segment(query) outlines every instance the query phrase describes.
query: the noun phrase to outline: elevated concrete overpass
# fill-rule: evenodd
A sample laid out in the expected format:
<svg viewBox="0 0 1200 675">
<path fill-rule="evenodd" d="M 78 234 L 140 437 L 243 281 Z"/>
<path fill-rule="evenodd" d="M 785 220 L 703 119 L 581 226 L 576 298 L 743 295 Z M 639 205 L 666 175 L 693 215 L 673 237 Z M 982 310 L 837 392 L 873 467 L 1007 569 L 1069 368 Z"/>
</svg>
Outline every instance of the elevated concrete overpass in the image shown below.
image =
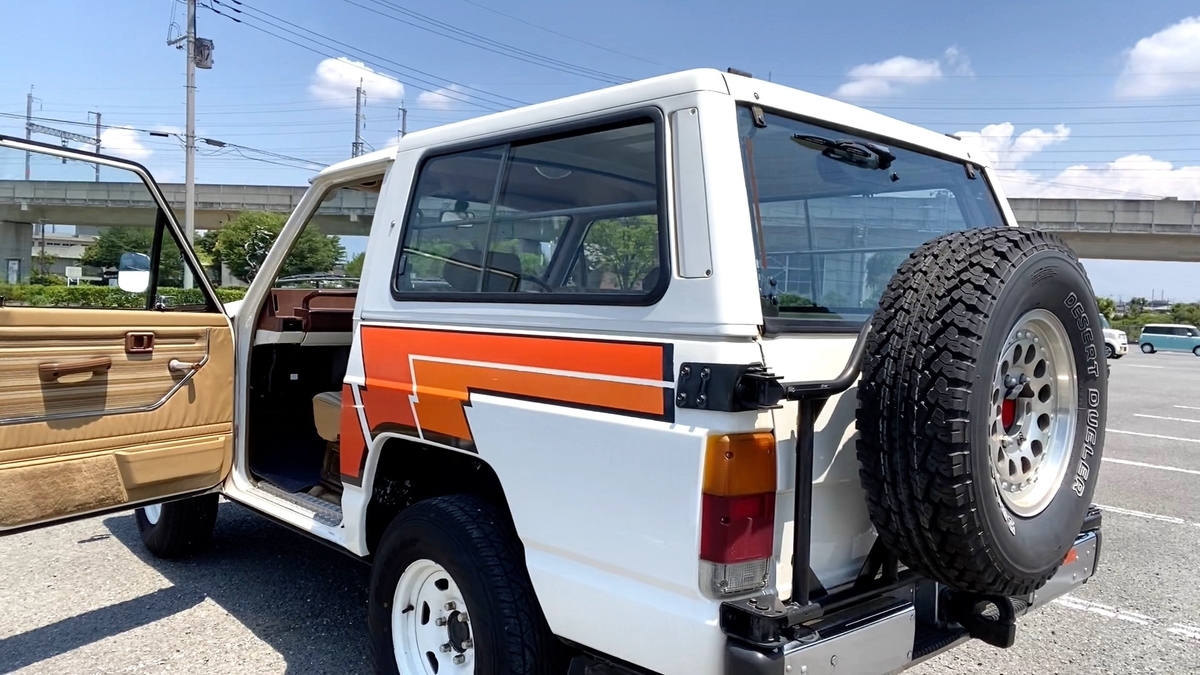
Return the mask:
<svg viewBox="0 0 1200 675">
<path fill-rule="evenodd" d="M 1173 200 L 1053 199 L 1017 199 L 1009 200 L 1020 224 L 1059 233 L 1085 258 L 1200 262 L 1200 202 Z M 153 207 L 147 190 L 141 184 L 100 182 L 14 181 L 0 181 L 0 221 L 7 223 L 34 223 L 42 219 L 49 223 L 89 226 L 116 226 L 147 222 L 147 210 Z M 291 212 L 306 190 L 304 186 L 258 186 L 205 184 L 196 186 L 196 229 L 217 229 L 243 211 Z M 316 219 L 323 232 L 331 234 L 361 233 L 374 207 L 374 195 L 346 191 L 321 206 Z M 183 210 L 184 188 L 183 184 L 162 184 L 167 199 L 180 214 Z M 891 199 L 891 208 L 912 211 L 912 221 L 929 222 L 930 218 L 914 209 L 922 200 Z M 0 257 L 7 255 L 9 235 L 7 226 L 0 227 Z M 832 220 L 856 217 L 849 213 L 830 214 Z M 874 206 L 887 207 L 882 197 Z"/>
</svg>

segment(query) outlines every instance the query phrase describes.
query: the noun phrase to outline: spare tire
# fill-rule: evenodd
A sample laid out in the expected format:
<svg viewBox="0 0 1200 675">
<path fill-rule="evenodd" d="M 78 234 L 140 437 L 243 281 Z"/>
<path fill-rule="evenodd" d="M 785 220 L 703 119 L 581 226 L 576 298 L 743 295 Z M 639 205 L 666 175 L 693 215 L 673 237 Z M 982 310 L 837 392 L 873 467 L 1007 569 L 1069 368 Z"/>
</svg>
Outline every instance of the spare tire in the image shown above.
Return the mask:
<svg viewBox="0 0 1200 675">
<path fill-rule="evenodd" d="M 1097 303 L 1084 270 L 1071 249 L 1056 236 L 1022 228 L 1000 227 L 959 232 L 935 238 L 915 251 L 900 267 L 883 294 L 871 324 L 858 391 L 858 458 L 870 514 L 879 536 L 906 566 L 949 587 L 978 593 L 1018 596 L 1037 590 L 1056 572 L 1081 528 L 1096 485 L 1106 422 L 1107 367 Z"/>
</svg>

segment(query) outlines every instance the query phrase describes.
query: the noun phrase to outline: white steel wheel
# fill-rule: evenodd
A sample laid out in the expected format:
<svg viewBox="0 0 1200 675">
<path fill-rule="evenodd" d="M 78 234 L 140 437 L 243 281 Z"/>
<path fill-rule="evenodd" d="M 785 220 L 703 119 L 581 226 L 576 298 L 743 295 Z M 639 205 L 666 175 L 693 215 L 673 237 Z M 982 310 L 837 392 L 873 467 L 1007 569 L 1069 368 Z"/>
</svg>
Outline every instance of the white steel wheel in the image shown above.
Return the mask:
<svg viewBox="0 0 1200 675">
<path fill-rule="evenodd" d="M 143 507 L 144 514 L 149 524 L 156 525 L 160 520 L 162 512 L 162 504 L 154 504 Z"/>
<path fill-rule="evenodd" d="M 1054 498 L 1066 474 L 1075 442 L 1078 393 L 1077 375 L 1065 328 L 1055 315 L 1045 309 L 1035 309 L 1023 315 L 1007 337 L 993 380 L 990 428 L 990 448 L 992 476 L 1003 502 L 1015 514 L 1028 518 L 1040 514 Z"/>
<path fill-rule="evenodd" d="M 475 653 L 468 609 L 458 585 L 443 566 L 427 559 L 413 561 L 401 574 L 393 597 L 391 622 L 393 647 L 399 672 L 405 675 L 419 675 L 470 674 L 475 672 Z"/>
</svg>

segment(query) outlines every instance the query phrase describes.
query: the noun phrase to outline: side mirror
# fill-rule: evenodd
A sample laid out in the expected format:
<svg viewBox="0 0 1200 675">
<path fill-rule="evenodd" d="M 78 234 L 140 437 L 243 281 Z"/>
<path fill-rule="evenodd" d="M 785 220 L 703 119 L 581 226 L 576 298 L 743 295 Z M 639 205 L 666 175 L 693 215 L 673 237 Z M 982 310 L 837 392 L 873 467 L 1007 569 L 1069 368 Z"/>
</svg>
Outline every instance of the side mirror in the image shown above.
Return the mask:
<svg viewBox="0 0 1200 675">
<path fill-rule="evenodd" d="M 117 276 L 117 285 L 121 290 L 131 293 L 143 293 L 148 289 L 150 281 L 150 257 L 141 253 L 127 252 L 122 254 L 119 260 Z"/>
</svg>

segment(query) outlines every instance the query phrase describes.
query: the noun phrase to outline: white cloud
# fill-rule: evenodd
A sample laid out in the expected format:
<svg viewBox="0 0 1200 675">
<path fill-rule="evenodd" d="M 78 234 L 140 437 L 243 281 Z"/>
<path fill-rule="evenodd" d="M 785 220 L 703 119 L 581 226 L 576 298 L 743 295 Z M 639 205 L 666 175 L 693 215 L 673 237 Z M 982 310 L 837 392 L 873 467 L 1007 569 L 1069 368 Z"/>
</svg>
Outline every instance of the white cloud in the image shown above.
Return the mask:
<svg viewBox="0 0 1200 675">
<path fill-rule="evenodd" d="M 141 161 L 149 157 L 154 152 L 144 145 L 139 137 L 139 133 L 128 127 L 114 127 L 103 130 L 100 137 L 101 143 L 101 152 L 118 157 L 137 161 Z"/>
<path fill-rule="evenodd" d="M 1154 159 L 1147 155 L 1131 154 L 1103 164 L 1084 164 L 1068 167 L 1048 180 L 1023 172 L 1016 172 L 1006 177 L 1002 174 L 1006 194 L 1015 197 L 1031 197 L 1111 199 L 1145 199 L 1155 197 L 1174 197 L 1187 200 L 1200 200 L 1200 166 L 1175 166 L 1170 162 Z"/>
<path fill-rule="evenodd" d="M 939 59 L 918 59 L 906 56 L 896 56 L 879 62 L 855 66 L 848 73 L 848 80 L 835 91 L 833 95 L 848 98 L 875 97 L 888 96 L 899 92 L 906 88 L 925 84 L 942 79 L 948 71 L 957 76 L 968 76 L 973 74 L 969 60 L 963 52 L 951 45 Z"/>
<path fill-rule="evenodd" d="M 375 71 L 360 62 L 344 57 L 325 59 L 319 63 L 313 75 L 309 90 L 312 95 L 322 100 L 352 104 L 360 80 L 367 95 L 375 99 L 400 99 L 404 93 L 404 87 L 399 81 L 387 75 Z"/>
<path fill-rule="evenodd" d="M 981 153 L 996 171 L 1006 194 L 1011 197 L 1086 198 L 1141 199 L 1172 196 L 1181 199 L 1200 199 L 1200 166 L 1180 166 L 1142 154 L 1130 154 L 1108 162 L 1070 166 L 1052 175 L 1030 170 L 1024 166 L 1027 160 L 1048 147 L 1066 141 L 1070 135 L 1070 129 L 1064 125 L 1056 125 L 1052 131 L 1033 129 L 1016 136 L 1013 124 L 1005 122 L 986 126 L 980 132 L 962 131 L 955 133 L 975 153 Z"/>
<path fill-rule="evenodd" d="M 464 93 L 464 88 L 455 84 L 453 84 L 448 87 L 430 91 L 422 92 L 418 97 L 418 103 L 431 108 L 445 110 L 450 108 L 456 103 L 460 103 L 470 98 Z"/>
<path fill-rule="evenodd" d="M 1116 92 L 1119 97 L 1155 97 L 1174 93 L 1200 90 L 1200 30 L 1200 16 L 1186 18 L 1173 25 L 1139 41 L 1125 53 L 1125 66 L 1116 83 Z"/>
<path fill-rule="evenodd" d="M 1071 130 L 1063 124 L 1056 125 L 1052 131 L 1048 132 L 1041 129 L 1032 129 L 1024 132 L 1014 138 L 1015 129 L 1013 124 L 1006 122 L 986 126 L 980 132 L 960 131 L 955 134 L 974 151 L 983 153 L 989 165 L 999 170 L 1007 170 L 1016 169 L 1025 159 L 1051 145 L 1067 141 Z"/>
</svg>

